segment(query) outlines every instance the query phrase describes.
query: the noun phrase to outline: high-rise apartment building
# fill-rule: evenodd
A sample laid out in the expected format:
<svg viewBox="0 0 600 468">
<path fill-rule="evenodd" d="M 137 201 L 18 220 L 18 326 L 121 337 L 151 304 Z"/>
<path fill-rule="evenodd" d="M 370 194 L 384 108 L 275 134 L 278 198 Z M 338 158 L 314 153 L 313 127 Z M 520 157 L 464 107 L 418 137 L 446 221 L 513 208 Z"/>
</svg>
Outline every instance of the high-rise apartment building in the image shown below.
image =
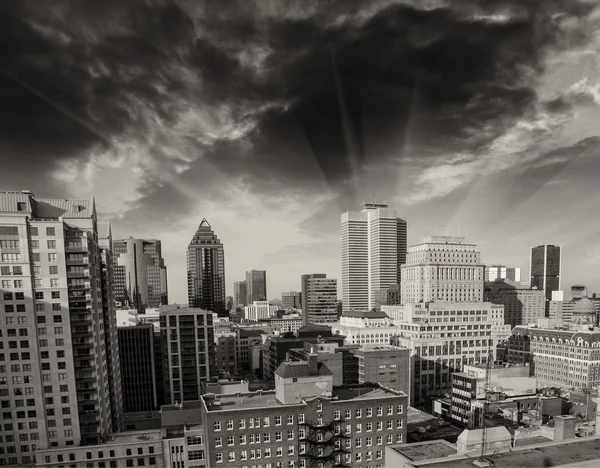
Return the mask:
<svg viewBox="0 0 600 468">
<path fill-rule="evenodd" d="M 301 276 L 301 296 L 302 300 L 301 302 L 302 310 L 302 314 L 304 323 L 307 323 L 307 304 L 306 300 L 308 289 L 308 280 L 312 278 L 326 278 L 326 274 L 317 273 L 315 274 L 305 274 Z"/>
<path fill-rule="evenodd" d="M 163 350 L 163 371 L 164 385 L 167 392 L 167 401 L 173 403 L 200 399 L 202 392 L 202 384 L 209 381 L 214 367 L 214 338 L 213 315 L 212 311 L 175 305 L 160 306 L 160 318 L 161 338 Z"/>
<path fill-rule="evenodd" d="M 97 442 L 98 438 L 107 436 L 113 429 L 110 393 L 121 390 L 110 386 L 103 315 L 102 262 L 94 200 L 38 199 L 29 192 L 0 192 L 0 290 L 2 361 L 0 368 L 0 398 L 2 402 L 3 423 L 0 429 L 0 464 L 14 466 L 32 464 L 34 452 L 38 449 L 72 446 Z"/>
<path fill-rule="evenodd" d="M 310 278 L 306 280 L 306 294 L 303 298 L 306 308 L 306 313 L 303 317 L 304 324 L 315 323 L 332 323 L 337 321 L 337 280 L 325 278 Z"/>
<path fill-rule="evenodd" d="M 136 309 L 140 313 L 144 313 L 146 308 L 155 308 L 168 303 L 167 272 L 162 255 L 161 240 L 152 240 L 128 238 L 128 239 L 113 240 L 114 280 L 115 300 L 124 308 Z"/>
<path fill-rule="evenodd" d="M 256 301 L 267 301 L 266 271 L 262 270 L 251 270 L 246 272 L 246 287 L 247 293 L 246 300 L 246 304 L 249 305 Z"/>
<path fill-rule="evenodd" d="M 247 300 L 247 290 L 246 281 L 240 281 L 238 282 L 234 282 L 234 307 L 243 306 L 241 307 L 248 305 Z"/>
<path fill-rule="evenodd" d="M 224 251 L 223 245 L 212 229 L 207 220 L 203 218 L 188 247 L 187 254 L 188 284 L 188 299 L 190 307 L 204 309 L 216 313 L 220 316 L 227 316 L 226 305 L 225 280 Z"/>
<path fill-rule="evenodd" d="M 299 309 L 302 307 L 301 298 L 301 292 L 291 291 L 289 292 L 282 292 L 282 306 L 284 309 L 291 308 Z"/>
<path fill-rule="evenodd" d="M 153 324 L 139 324 L 135 326 L 118 327 L 119 350 L 121 366 L 123 404 L 125 412 L 147 412 L 156 409 L 158 405 L 157 392 L 158 383 L 156 373 L 155 350 L 154 342 L 155 336 Z"/>
<path fill-rule="evenodd" d="M 106 357 L 109 382 L 111 404 L 112 424 L 112 432 L 119 432 L 123 427 L 123 403 L 121 371 L 117 330 L 117 316 L 115 308 L 114 287 L 113 252 L 112 234 L 110 224 L 106 223 L 98 223 L 98 239 L 100 252 L 101 270 L 102 303 Z"/>
<path fill-rule="evenodd" d="M 466 244 L 463 237 L 439 236 L 432 236 L 423 239 L 421 243 L 410 248 L 407 258 L 407 264 L 402 267 L 401 297 L 403 303 L 412 303 L 438 301 L 451 302 L 479 302 L 483 301 L 484 285 L 484 266 L 481 262 L 480 255 L 474 244 Z"/>
<path fill-rule="evenodd" d="M 510 281 L 515 282 L 521 282 L 521 269 L 517 267 L 515 268 L 507 267 L 503 265 L 491 265 L 485 267 L 484 278 L 486 282 L 492 282 L 498 279 Z"/>
<path fill-rule="evenodd" d="M 407 244 L 407 221 L 398 218 L 395 210 L 390 210 L 387 204 L 371 203 L 364 203 L 361 212 L 345 212 L 341 218 L 342 260 L 342 298 L 344 311 L 366 309 L 375 307 L 379 292 L 401 282 L 400 267 L 406 262 Z"/>
<path fill-rule="evenodd" d="M 531 248 L 530 271 L 530 286 L 545 291 L 547 304 L 552 300 L 552 291 L 557 291 L 561 289 L 561 247 L 554 245 L 542 245 Z"/>
</svg>

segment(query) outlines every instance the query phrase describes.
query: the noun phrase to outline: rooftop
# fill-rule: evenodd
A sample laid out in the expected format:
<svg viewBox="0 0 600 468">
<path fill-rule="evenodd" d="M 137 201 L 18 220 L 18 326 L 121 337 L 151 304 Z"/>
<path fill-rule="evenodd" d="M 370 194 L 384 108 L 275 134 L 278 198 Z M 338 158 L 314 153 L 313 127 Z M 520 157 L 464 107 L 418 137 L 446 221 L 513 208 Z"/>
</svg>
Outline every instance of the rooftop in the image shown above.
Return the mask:
<svg viewBox="0 0 600 468">
<path fill-rule="evenodd" d="M 360 318 L 383 319 L 388 318 L 388 316 L 385 312 L 381 311 L 371 310 L 372 311 L 366 310 L 353 310 L 342 313 L 342 317 Z"/>
<path fill-rule="evenodd" d="M 445 457 L 456 454 L 457 450 L 456 446 L 445 441 L 441 440 L 422 442 L 394 447 L 392 449 L 412 461 L 419 461 Z"/>
<path fill-rule="evenodd" d="M 262 408 L 272 406 L 293 406 L 303 403 L 296 403 L 292 405 L 284 405 L 277 400 L 275 391 L 257 391 L 259 392 L 233 394 L 229 395 L 217 395 L 218 405 L 211 404 L 215 395 L 206 395 L 202 397 L 207 403 L 208 411 L 221 411 Z M 331 396 L 321 396 L 324 398 L 340 401 L 355 400 L 376 399 L 401 396 L 406 396 L 404 393 L 387 389 L 376 385 L 370 385 L 356 385 L 341 387 L 334 389 Z"/>
<path fill-rule="evenodd" d="M 576 439 L 566 442 L 551 442 L 539 445 L 535 447 L 529 446 L 514 449 L 510 452 L 499 453 L 493 459 L 493 468 L 527 468 L 547 466 L 558 466 L 587 461 L 600 460 L 600 437 L 591 437 L 583 439 Z M 441 461 L 425 465 L 429 468 L 464 468 L 472 464 L 461 458 Z"/>
<path fill-rule="evenodd" d="M 277 376 L 284 378 L 310 377 L 309 366 L 307 361 L 286 361 L 281 363 L 275 372 Z M 322 363 L 317 363 L 317 371 L 315 376 L 330 376 L 334 374 Z"/>
</svg>

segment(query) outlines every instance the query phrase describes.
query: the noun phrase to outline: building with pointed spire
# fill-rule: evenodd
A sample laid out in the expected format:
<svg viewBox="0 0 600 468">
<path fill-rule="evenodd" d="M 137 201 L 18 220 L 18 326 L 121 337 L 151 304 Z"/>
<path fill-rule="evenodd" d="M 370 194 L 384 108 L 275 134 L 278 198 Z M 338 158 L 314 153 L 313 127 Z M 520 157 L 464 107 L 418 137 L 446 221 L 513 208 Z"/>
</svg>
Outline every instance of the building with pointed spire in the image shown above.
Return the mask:
<svg viewBox="0 0 600 468">
<path fill-rule="evenodd" d="M 215 234 L 207 220 L 203 218 L 188 247 L 187 253 L 188 301 L 190 307 L 207 310 L 222 316 L 227 316 L 226 304 L 225 281 L 224 252 L 223 244 Z"/>
</svg>

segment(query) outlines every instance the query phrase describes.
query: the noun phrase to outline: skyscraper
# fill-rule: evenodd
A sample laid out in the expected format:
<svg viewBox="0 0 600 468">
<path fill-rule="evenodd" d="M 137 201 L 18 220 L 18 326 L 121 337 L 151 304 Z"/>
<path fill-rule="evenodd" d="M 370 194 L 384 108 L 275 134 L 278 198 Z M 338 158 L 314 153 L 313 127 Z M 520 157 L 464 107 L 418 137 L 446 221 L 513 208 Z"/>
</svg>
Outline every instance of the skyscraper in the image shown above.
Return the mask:
<svg viewBox="0 0 600 468">
<path fill-rule="evenodd" d="M 292 291 L 288 292 L 282 292 L 282 308 L 294 308 L 298 309 L 301 308 L 301 292 Z"/>
<path fill-rule="evenodd" d="M 234 307 L 241 306 L 247 306 L 247 290 L 246 281 L 239 281 L 234 283 Z"/>
<path fill-rule="evenodd" d="M 255 301 L 267 301 L 266 271 L 262 270 L 251 270 L 246 272 L 247 303 L 247 305 L 251 305 Z"/>
<path fill-rule="evenodd" d="M 139 324 L 135 326 L 118 327 L 118 336 L 123 392 L 123 401 L 125 412 L 153 411 L 158 406 L 157 388 L 159 384 L 157 380 L 155 359 L 154 328 L 153 324 Z"/>
<path fill-rule="evenodd" d="M 303 301 L 306 305 L 306 314 L 303 315 L 303 324 L 306 325 L 310 323 L 335 323 L 338 317 L 337 310 L 338 301 L 337 300 L 337 279 L 317 278 L 313 277 L 306 280 L 306 294 Z"/>
<path fill-rule="evenodd" d="M 561 289 L 561 247 L 553 245 L 541 245 L 536 247 L 531 247 L 530 275 L 531 287 L 535 287 L 538 289 L 544 289 L 547 303 L 552 300 L 552 292 L 557 291 Z"/>
<path fill-rule="evenodd" d="M 317 274 L 306 274 L 301 276 L 301 295 L 302 301 L 301 299 L 303 321 L 304 325 L 308 323 L 307 319 L 308 315 L 307 306 L 307 301 L 306 301 L 308 290 L 308 280 L 312 278 L 326 278 L 326 274 L 315 273 Z"/>
<path fill-rule="evenodd" d="M 375 307 L 379 291 L 383 290 L 400 283 L 400 266 L 406 262 L 407 242 L 407 221 L 398 218 L 395 210 L 389 209 L 387 204 L 373 203 L 364 203 L 361 212 L 345 212 L 341 218 L 342 260 L 342 298 L 344 310 L 354 310 L 371 308 Z"/>
<path fill-rule="evenodd" d="M 199 308 L 216 313 L 220 316 L 227 316 L 226 306 L 225 283 L 224 251 L 222 243 L 213 231 L 205 217 L 200 224 L 188 247 L 187 256 L 188 282 L 188 296 L 189 306 L 193 308 Z"/>
<path fill-rule="evenodd" d="M 163 377 L 167 400 L 171 403 L 193 400 L 198 400 L 202 392 L 202 384 L 209 381 L 214 367 L 214 338 L 213 315 L 211 311 L 177 305 L 160 306 L 160 319 L 161 339 L 163 351 Z"/>
<path fill-rule="evenodd" d="M 0 192 L 0 304 L 3 316 L 3 332 L 0 338 L 9 365 L 0 365 L 0 387 L 9 404 L 3 411 L 3 419 L 16 421 L 0 427 L 0 465 L 21 466 L 33 462 L 34 447 L 62 447 L 96 442 L 98 438 L 107 436 L 113 430 L 110 394 L 121 390 L 111 387 L 103 321 L 103 271 L 94 200 L 38 199 L 29 192 Z M 107 307 L 104 312 L 111 313 L 111 308 Z"/>
<path fill-rule="evenodd" d="M 140 313 L 144 313 L 146 308 L 155 308 L 168 303 L 167 278 L 167 272 L 162 255 L 160 240 L 151 240 L 128 238 L 113 241 L 114 280 L 115 300 L 120 303 L 122 307 L 136 309 Z"/>
</svg>

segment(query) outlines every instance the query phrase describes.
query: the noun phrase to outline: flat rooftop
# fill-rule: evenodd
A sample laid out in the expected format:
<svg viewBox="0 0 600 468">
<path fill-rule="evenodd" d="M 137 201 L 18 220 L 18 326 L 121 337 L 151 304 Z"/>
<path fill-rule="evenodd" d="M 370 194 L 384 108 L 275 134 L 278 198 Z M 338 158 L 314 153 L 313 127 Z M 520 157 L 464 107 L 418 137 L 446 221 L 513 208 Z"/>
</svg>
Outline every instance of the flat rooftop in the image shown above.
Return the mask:
<svg viewBox="0 0 600 468">
<path fill-rule="evenodd" d="M 527 468 L 549 466 L 559 466 L 579 462 L 598 460 L 598 466 L 600 466 L 600 438 L 592 438 L 577 439 L 564 443 L 550 443 L 531 448 L 527 446 L 521 449 L 517 448 L 510 452 L 499 453 L 493 459 L 493 468 Z M 428 468 L 463 468 L 472 466 L 468 459 L 452 459 L 424 465 Z"/>
<path fill-rule="evenodd" d="M 276 391 L 263 391 L 259 392 L 232 394 L 224 394 L 218 395 L 219 405 L 208 405 L 208 411 L 219 411 L 245 409 L 259 408 L 271 406 L 291 406 L 299 404 L 295 403 L 289 405 L 285 405 L 276 400 Z M 381 387 L 363 386 L 349 386 L 334 389 L 332 393 L 332 399 L 337 397 L 337 401 L 377 399 L 389 397 L 406 396 L 404 393 L 389 390 Z M 310 397 L 308 396 L 304 399 L 309 400 L 319 396 Z M 206 400 L 210 403 L 212 401 Z"/>
<path fill-rule="evenodd" d="M 161 412 L 168 411 L 185 410 L 194 409 L 198 409 L 202 408 L 202 402 L 199 400 L 193 400 L 191 401 L 186 401 L 178 405 L 165 405 L 161 406 Z"/>
<path fill-rule="evenodd" d="M 447 442 L 440 440 L 430 442 L 410 444 L 403 446 L 393 447 L 393 450 L 412 461 L 418 461 L 446 457 L 457 454 L 457 448 Z"/>
</svg>

